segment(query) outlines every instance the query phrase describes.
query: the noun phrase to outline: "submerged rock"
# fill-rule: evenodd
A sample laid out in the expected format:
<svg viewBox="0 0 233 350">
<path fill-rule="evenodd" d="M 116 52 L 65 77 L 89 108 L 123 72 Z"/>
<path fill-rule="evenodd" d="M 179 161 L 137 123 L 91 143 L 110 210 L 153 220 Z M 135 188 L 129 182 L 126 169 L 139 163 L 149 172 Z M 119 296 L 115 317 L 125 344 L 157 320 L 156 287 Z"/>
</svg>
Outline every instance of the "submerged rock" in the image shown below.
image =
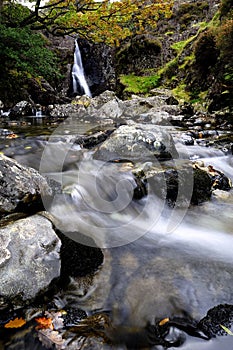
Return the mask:
<svg viewBox="0 0 233 350">
<path fill-rule="evenodd" d="M 59 253 L 61 244 L 59 239 L 55 233 L 49 220 L 39 215 L 35 215 L 31 217 L 19 220 L 5 227 L 0 229 L 0 278 L 1 282 L 0 287 L 0 294 L 9 298 L 14 299 L 17 304 L 35 297 L 38 293 L 47 288 L 53 279 L 59 276 L 60 272 L 60 258 Z"/>
<path fill-rule="evenodd" d="M 41 198 L 42 194 L 46 196 L 51 194 L 51 190 L 45 179 L 34 169 L 25 167 L 21 165 L 14 160 L 7 157 L 3 155 L 0 155 L 0 174 L 1 178 L 0 183 L 0 216 L 3 214 L 13 212 L 17 210 L 22 211 L 30 212 L 36 209 L 43 209 Z"/>
</svg>

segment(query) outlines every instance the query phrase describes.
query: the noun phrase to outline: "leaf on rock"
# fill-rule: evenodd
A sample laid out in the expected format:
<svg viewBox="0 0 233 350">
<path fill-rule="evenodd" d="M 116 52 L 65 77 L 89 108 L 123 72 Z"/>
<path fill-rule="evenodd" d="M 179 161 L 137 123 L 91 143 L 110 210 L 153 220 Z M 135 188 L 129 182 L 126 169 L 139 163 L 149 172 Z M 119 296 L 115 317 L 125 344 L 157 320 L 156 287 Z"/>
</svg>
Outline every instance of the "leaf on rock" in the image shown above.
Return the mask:
<svg viewBox="0 0 233 350">
<path fill-rule="evenodd" d="M 36 328 L 37 330 L 42 329 L 49 329 L 53 330 L 54 328 L 52 321 L 52 319 L 51 318 L 41 317 L 40 318 L 36 318 L 35 320 L 38 324 L 38 326 L 36 326 Z"/>
<path fill-rule="evenodd" d="M 233 332 L 228 328 L 223 325 L 220 324 L 220 327 L 228 334 L 232 336 L 233 336 Z"/>
<path fill-rule="evenodd" d="M 163 319 L 159 322 L 159 326 L 163 326 L 165 324 L 169 322 L 169 318 L 165 318 Z"/>
<path fill-rule="evenodd" d="M 22 318 L 18 318 L 18 317 L 14 319 L 9 321 L 9 322 L 4 325 L 5 328 L 19 328 L 26 324 L 26 321 Z"/>
</svg>

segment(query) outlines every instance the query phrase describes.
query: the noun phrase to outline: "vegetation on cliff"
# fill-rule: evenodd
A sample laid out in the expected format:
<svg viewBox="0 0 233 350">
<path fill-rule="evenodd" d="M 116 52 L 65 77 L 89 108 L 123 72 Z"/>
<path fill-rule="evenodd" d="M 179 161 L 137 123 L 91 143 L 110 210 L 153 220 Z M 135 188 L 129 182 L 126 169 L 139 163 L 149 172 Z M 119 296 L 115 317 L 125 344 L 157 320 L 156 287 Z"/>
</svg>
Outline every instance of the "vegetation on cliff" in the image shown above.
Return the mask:
<svg viewBox="0 0 233 350">
<path fill-rule="evenodd" d="M 132 76 L 132 70 L 128 76 L 121 75 L 120 81 L 125 87 L 125 92 L 135 93 L 135 86 L 134 82 L 137 81 L 136 90 L 140 93 L 149 93 L 154 86 L 152 78 L 152 84 L 146 84 L 147 88 L 145 92 L 145 84 L 149 79 L 148 75 L 157 76 L 157 81 L 158 85 L 172 89 L 175 96 L 182 101 L 188 101 L 199 105 L 212 111 L 233 107 L 232 97 L 233 89 L 233 65 L 232 61 L 233 49 L 232 45 L 233 39 L 233 19 L 232 0 L 222 0 L 219 4 L 215 4 L 214 10 L 209 16 L 207 11 L 210 11 L 208 2 L 200 2 L 182 3 L 173 14 L 166 27 L 161 21 L 158 26 L 165 27 L 154 32 L 154 36 L 159 38 L 162 44 L 162 48 L 157 61 L 157 66 L 146 67 L 139 72 L 140 80 L 137 76 L 137 72 Z M 200 8 L 204 11 L 201 15 Z M 177 25 L 178 29 L 175 28 L 174 23 Z M 151 74 L 147 73 L 151 70 Z"/>
</svg>

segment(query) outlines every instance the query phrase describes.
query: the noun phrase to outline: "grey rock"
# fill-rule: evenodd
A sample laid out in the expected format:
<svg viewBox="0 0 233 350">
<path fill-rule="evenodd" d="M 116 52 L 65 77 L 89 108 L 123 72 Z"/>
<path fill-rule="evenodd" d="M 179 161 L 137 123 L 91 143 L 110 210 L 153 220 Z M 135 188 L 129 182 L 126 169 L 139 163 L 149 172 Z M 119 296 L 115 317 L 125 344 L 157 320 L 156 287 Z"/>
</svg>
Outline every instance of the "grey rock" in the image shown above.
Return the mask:
<svg viewBox="0 0 233 350">
<path fill-rule="evenodd" d="M 135 124 L 131 125 L 122 125 L 115 131 L 111 135 L 106 141 L 101 144 L 94 154 L 94 158 L 107 161 L 117 158 L 133 160 L 139 162 L 148 160 L 152 161 L 156 158 L 160 160 L 175 158 L 177 157 L 177 152 L 175 148 L 173 140 L 170 134 L 159 127 L 152 124 Z"/>
<path fill-rule="evenodd" d="M 16 299 L 19 303 L 26 300 L 34 298 L 38 293 L 46 288 L 54 278 L 59 276 L 60 270 L 60 258 L 59 254 L 60 246 L 60 241 L 53 229 L 50 221 L 42 216 L 35 215 L 31 217 L 19 220 L 5 227 L 0 229 L 0 294 Z"/>
<path fill-rule="evenodd" d="M 82 104 L 76 103 L 70 103 L 66 104 L 57 104 L 49 106 L 49 112 L 50 116 L 55 117 L 68 117 L 72 116 L 81 117 L 86 113 L 86 109 L 85 108 Z"/>
<path fill-rule="evenodd" d="M 32 205 L 36 205 L 41 206 L 41 195 L 48 196 L 51 194 L 51 190 L 45 179 L 34 169 L 25 167 L 21 165 L 14 160 L 7 157 L 3 155 L 0 155 L 0 215 L 6 213 L 15 212 L 17 208 L 24 211 L 29 211 Z"/>
</svg>

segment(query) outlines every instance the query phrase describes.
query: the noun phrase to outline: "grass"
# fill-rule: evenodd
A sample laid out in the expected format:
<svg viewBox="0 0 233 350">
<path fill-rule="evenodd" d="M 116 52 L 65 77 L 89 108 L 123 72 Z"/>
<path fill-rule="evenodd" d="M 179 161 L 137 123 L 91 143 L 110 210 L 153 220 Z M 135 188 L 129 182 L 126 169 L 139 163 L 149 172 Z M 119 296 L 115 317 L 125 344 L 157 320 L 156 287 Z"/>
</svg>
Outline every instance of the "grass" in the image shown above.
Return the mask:
<svg viewBox="0 0 233 350">
<path fill-rule="evenodd" d="M 144 93 L 143 94 L 147 93 L 152 89 L 159 86 L 160 75 L 142 76 L 137 76 L 133 74 L 129 74 L 131 75 L 121 75 L 120 80 L 121 83 L 126 87 L 124 91 L 136 94 Z"/>
</svg>

